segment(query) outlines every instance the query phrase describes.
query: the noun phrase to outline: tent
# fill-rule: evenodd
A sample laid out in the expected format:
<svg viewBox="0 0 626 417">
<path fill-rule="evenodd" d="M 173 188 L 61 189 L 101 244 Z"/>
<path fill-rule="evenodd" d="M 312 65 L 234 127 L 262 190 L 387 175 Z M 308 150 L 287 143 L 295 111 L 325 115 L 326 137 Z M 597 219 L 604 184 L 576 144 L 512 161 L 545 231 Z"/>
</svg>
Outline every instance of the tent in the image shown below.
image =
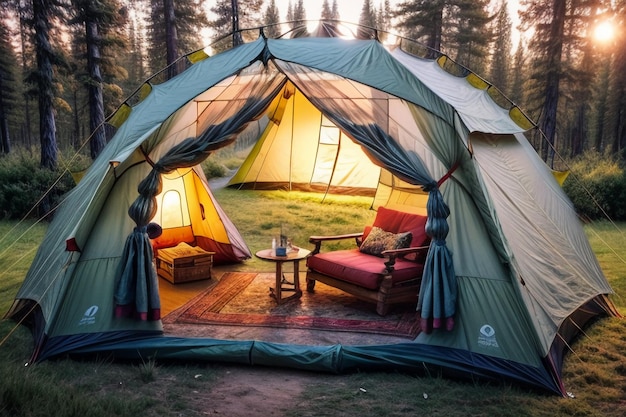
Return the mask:
<svg viewBox="0 0 626 417">
<path fill-rule="evenodd" d="M 16 319 L 25 318 L 35 327 L 35 361 L 66 353 L 108 352 L 121 357 L 151 357 L 218 361 L 342 372 L 357 369 L 391 369 L 422 370 L 424 366 L 435 366 L 471 377 L 505 378 L 564 395 L 561 376 L 564 348 L 587 322 L 601 314 L 618 315 L 608 296 L 612 293 L 568 198 L 523 135 L 532 125 L 514 105 L 503 109 L 490 98 L 492 88 L 472 73 L 451 74 L 447 57 L 425 61 L 396 46 L 385 46 L 378 41 L 334 38 L 259 39 L 207 58 L 201 52 L 188 56 L 191 66 L 177 76 L 160 84 L 146 83 L 137 102 L 124 104 L 110 121 L 119 127 L 110 143 L 58 211 L 8 315 Z M 153 217 L 164 175 L 194 167 L 216 149 L 231 143 L 248 122 L 262 118 L 291 85 L 369 156 L 370 160 L 390 173 L 382 182 L 389 205 L 418 205 L 430 216 L 425 229 L 433 240 L 427 257 L 419 308 L 424 319 L 454 318 L 454 325 L 420 333 L 415 340 L 403 344 L 366 346 L 314 346 L 278 344 L 258 340 L 242 341 L 176 337 L 162 334 L 160 322 L 115 318 L 113 312 L 115 282 L 126 253 L 140 253 L 145 247 L 145 226 Z M 247 253 L 215 204 L 234 254 L 242 259 Z M 455 298 L 438 299 L 439 290 L 447 285 Z M 216 219 L 197 233 L 209 233 Z M 205 184 L 199 169 L 194 184 Z"/>
<path fill-rule="evenodd" d="M 277 95 L 267 111 L 268 121 L 254 147 L 228 184 L 232 188 L 249 189 L 278 189 L 308 191 L 315 191 L 354 195 L 374 195 L 378 185 L 381 169 L 370 160 L 357 143 L 353 142 L 342 130 L 327 118 L 291 83 L 287 81 L 281 93 Z"/>
</svg>

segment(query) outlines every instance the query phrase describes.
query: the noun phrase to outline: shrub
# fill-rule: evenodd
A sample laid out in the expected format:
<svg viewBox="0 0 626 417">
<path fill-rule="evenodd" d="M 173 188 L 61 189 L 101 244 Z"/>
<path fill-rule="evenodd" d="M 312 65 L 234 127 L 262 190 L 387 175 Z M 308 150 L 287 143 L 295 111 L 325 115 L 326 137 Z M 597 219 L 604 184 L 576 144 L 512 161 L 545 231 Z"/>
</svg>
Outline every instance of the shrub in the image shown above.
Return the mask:
<svg viewBox="0 0 626 417">
<path fill-rule="evenodd" d="M 570 162 L 571 174 L 565 182 L 563 188 L 572 201 L 577 211 L 583 218 L 596 219 L 607 217 L 614 220 L 626 220 L 626 175 L 617 158 L 595 152 L 589 151 Z"/>
<path fill-rule="evenodd" d="M 224 177 L 226 174 L 226 168 L 222 164 L 215 160 L 216 159 L 211 157 L 201 163 L 201 166 L 207 178 L 207 179 Z"/>
<path fill-rule="evenodd" d="M 26 217 L 37 217 L 48 216 L 51 210 L 55 208 L 64 194 L 75 185 L 70 174 L 61 169 L 53 171 L 40 167 L 38 151 L 18 148 L 14 148 L 14 152 L 0 158 L 0 218 L 19 219 Z M 47 190 L 51 191 L 46 195 Z"/>
</svg>

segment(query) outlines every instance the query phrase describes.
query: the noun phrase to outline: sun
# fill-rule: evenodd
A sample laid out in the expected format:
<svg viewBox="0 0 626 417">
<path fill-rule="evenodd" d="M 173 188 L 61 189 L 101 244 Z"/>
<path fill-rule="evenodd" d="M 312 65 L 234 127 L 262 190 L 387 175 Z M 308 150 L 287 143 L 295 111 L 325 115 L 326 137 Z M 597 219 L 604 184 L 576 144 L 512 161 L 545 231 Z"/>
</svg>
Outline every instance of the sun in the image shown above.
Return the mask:
<svg viewBox="0 0 626 417">
<path fill-rule="evenodd" d="M 607 42 L 613 39 L 615 33 L 615 29 L 612 23 L 608 21 L 600 22 L 596 27 L 594 31 L 594 37 L 596 41 L 603 42 Z"/>
</svg>

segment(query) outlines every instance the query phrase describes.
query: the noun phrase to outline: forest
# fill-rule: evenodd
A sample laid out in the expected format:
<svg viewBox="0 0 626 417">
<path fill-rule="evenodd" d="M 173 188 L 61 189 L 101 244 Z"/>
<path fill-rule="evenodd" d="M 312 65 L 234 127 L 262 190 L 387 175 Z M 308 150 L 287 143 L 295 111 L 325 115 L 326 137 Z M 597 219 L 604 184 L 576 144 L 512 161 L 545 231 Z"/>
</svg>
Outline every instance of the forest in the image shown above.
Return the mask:
<svg viewBox="0 0 626 417">
<path fill-rule="evenodd" d="M 55 171 L 68 155 L 81 154 L 86 160 L 95 159 L 116 130 L 109 117 L 123 104 L 132 105 L 132 97 L 140 96 L 142 86 L 171 78 L 184 68 L 198 50 L 212 54 L 259 36 L 261 26 L 266 37 L 297 36 L 319 20 L 341 22 L 338 0 L 323 0 L 319 17 L 307 12 L 304 0 L 289 0 L 287 10 L 279 9 L 275 0 L 96 0 L 2 0 L 0 34 L 0 158 L 23 149 L 40 154 L 39 166 Z M 621 165 L 626 158 L 626 44 L 622 30 L 626 16 L 626 0 L 516 0 L 517 16 L 510 16 L 507 0 L 366 0 L 362 1 L 355 38 L 395 36 L 412 41 L 414 54 L 430 59 L 445 55 L 455 63 L 454 71 L 477 73 L 495 100 L 518 105 L 536 125 L 526 135 L 542 158 L 553 169 L 566 169 L 565 163 L 590 152 Z"/>
</svg>

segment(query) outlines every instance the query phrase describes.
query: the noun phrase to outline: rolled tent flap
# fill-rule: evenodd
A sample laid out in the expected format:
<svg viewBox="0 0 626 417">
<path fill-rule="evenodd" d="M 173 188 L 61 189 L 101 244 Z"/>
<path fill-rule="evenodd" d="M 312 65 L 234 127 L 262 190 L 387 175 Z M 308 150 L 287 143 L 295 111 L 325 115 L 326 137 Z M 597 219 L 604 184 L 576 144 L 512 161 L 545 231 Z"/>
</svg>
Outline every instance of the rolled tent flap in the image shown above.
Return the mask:
<svg viewBox="0 0 626 417">
<path fill-rule="evenodd" d="M 139 320 L 160 320 L 160 301 L 158 289 L 158 282 L 156 271 L 153 267 L 153 250 L 145 226 L 137 226 L 128 237 L 124 249 L 116 277 L 115 292 L 115 314 L 116 318 L 127 317 L 134 317 Z"/>
<path fill-rule="evenodd" d="M 446 220 L 450 213 L 448 206 L 444 202 L 438 187 L 430 191 L 428 203 L 428 219 L 426 225 L 426 232 L 431 238 L 431 245 L 426 258 L 421 286 L 418 301 L 417 310 L 420 314 L 421 320 L 420 326 L 422 331 L 429 333 L 434 329 L 444 328 L 450 332 L 454 326 L 454 316 L 456 311 L 457 285 L 452 256 L 446 244 L 445 239 L 450 229 Z"/>
</svg>

